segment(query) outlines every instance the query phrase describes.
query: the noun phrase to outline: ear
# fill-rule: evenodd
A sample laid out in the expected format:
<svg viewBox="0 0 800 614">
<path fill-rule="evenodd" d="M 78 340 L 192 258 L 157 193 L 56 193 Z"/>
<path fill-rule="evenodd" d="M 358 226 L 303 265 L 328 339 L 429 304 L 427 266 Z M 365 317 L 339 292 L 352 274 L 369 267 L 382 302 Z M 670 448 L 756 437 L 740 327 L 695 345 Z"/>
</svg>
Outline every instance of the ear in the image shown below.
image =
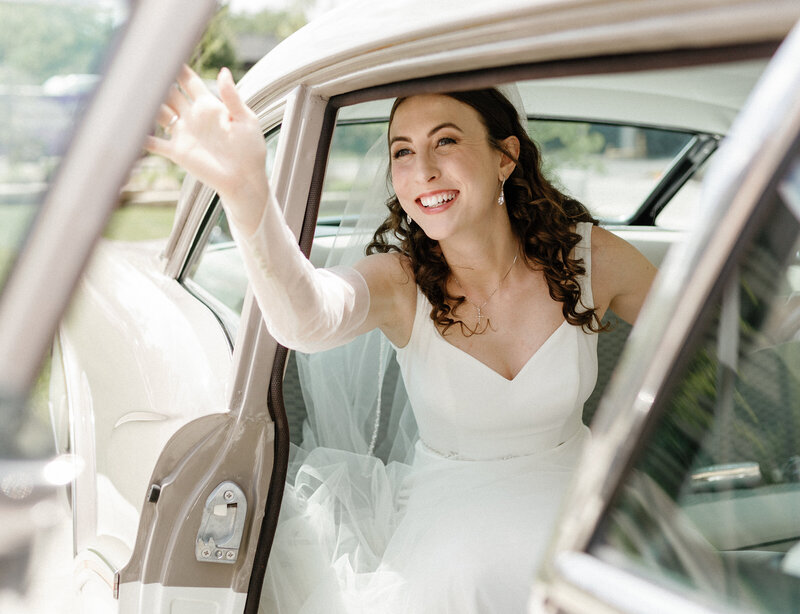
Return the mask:
<svg viewBox="0 0 800 614">
<path fill-rule="evenodd" d="M 520 144 L 519 139 L 515 136 L 510 136 L 500 142 L 500 145 L 508 152 L 512 155 L 514 159 L 510 158 L 504 154 L 501 155 L 501 160 L 499 172 L 500 174 L 499 178 L 501 181 L 511 175 L 516 165 L 515 159 L 518 159 L 520 151 Z"/>
</svg>

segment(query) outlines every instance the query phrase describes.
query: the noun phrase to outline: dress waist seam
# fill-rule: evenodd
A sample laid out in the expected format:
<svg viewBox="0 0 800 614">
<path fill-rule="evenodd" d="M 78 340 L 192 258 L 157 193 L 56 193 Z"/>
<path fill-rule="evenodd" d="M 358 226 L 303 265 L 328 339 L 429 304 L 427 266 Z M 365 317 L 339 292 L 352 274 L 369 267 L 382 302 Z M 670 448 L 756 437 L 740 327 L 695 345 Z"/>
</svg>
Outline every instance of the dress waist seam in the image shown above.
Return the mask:
<svg viewBox="0 0 800 614">
<path fill-rule="evenodd" d="M 522 458 L 540 455 L 556 449 L 564 445 L 571 437 L 560 442 L 555 446 L 545 451 L 538 450 L 523 454 L 514 454 L 492 457 L 483 457 L 479 458 L 466 456 L 454 451 L 449 451 L 445 452 L 431 446 L 421 438 L 418 440 L 425 450 L 443 459 L 459 461 L 474 462 L 506 461 L 518 458 Z"/>
</svg>

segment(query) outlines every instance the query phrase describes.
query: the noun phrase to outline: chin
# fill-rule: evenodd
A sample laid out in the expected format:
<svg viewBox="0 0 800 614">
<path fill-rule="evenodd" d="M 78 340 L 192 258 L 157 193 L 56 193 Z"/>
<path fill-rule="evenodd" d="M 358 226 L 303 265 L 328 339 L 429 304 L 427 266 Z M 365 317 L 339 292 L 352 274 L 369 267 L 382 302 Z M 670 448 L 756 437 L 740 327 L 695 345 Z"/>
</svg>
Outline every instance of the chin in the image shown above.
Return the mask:
<svg viewBox="0 0 800 614">
<path fill-rule="evenodd" d="M 431 224 L 421 224 L 417 223 L 422 229 L 426 236 L 430 239 L 435 241 L 439 241 L 446 239 L 452 235 L 452 229 L 445 229 L 440 226 Z"/>
</svg>

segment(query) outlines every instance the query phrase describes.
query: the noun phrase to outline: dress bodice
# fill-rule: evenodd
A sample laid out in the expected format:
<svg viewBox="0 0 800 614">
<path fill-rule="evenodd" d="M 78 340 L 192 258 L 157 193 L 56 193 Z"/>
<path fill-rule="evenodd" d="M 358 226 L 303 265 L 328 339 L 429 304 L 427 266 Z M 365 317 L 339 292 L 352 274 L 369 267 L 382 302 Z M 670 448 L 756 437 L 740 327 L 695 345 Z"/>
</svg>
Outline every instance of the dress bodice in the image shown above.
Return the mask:
<svg viewBox="0 0 800 614">
<path fill-rule="evenodd" d="M 564 321 L 536 351 L 512 380 L 507 379 L 469 354 L 446 341 L 430 319 L 431 304 L 418 289 L 416 312 L 410 339 L 406 346 L 397 349 L 397 358 L 419 428 L 421 441 L 430 451 L 447 457 L 468 460 L 488 460 L 536 454 L 555 448 L 575 435 L 582 428 L 582 407 L 594 388 L 597 375 L 597 336 Z M 578 223 L 576 230 L 583 238 L 574 249 L 573 257 L 583 259 L 585 274 L 579 279 L 582 305 L 590 309 L 594 305 L 591 286 L 591 223 Z"/>
</svg>

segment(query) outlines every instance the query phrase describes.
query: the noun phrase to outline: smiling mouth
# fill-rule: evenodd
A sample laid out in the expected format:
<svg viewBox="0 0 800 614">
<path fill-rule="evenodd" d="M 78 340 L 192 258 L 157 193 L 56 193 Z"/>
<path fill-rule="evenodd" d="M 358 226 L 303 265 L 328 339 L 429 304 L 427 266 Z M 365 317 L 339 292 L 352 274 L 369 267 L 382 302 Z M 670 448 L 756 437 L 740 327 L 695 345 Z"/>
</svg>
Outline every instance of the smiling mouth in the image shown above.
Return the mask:
<svg viewBox="0 0 800 614">
<path fill-rule="evenodd" d="M 416 201 L 426 208 L 434 208 L 451 201 L 458 195 L 458 191 L 451 191 L 447 192 L 442 192 L 437 194 L 419 197 Z"/>
</svg>

